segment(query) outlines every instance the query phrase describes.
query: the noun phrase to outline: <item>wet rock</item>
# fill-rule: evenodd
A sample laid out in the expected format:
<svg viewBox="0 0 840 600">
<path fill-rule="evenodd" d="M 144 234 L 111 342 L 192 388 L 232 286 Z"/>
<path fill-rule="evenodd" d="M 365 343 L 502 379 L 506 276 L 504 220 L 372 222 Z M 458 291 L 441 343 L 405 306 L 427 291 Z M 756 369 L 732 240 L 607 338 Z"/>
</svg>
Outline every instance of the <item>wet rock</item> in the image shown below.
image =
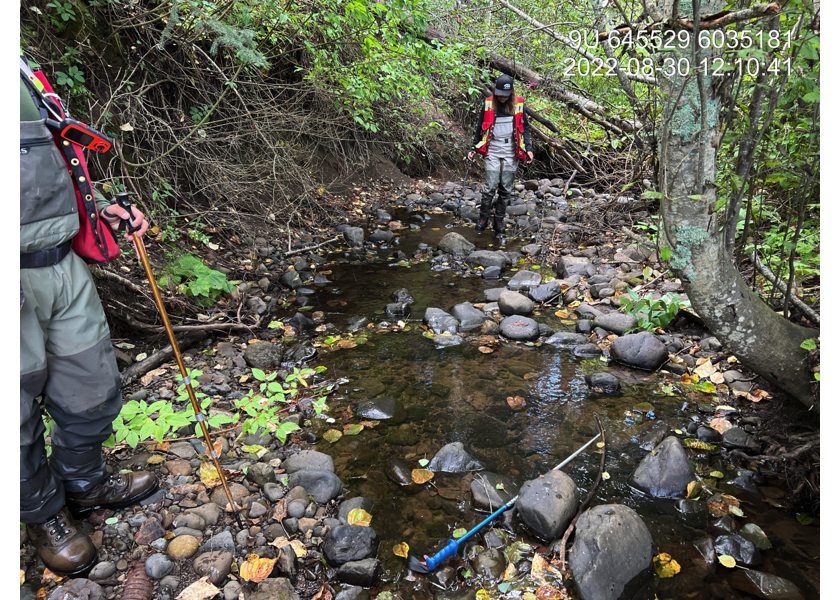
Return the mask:
<svg viewBox="0 0 840 600">
<path fill-rule="evenodd" d="M 276 483 L 277 479 L 273 467 L 265 463 L 260 462 L 248 465 L 248 470 L 246 476 L 247 480 L 261 487 L 268 483 Z"/>
<path fill-rule="evenodd" d="M 170 573 L 171 573 L 175 566 L 174 562 L 167 555 L 155 553 L 148 557 L 145 562 L 145 570 L 148 576 L 155 580 L 161 579 Z"/>
<path fill-rule="evenodd" d="M 615 312 L 594 317 L 593 325 L 620 335 L 631 329 L 635 328 L 638 324 L 637 319 L 633 316 Z"/>
<path fill-rule="evenodd" d="M 604 372 L 597 372 L 585 376 L 585 380 L 588 386 L 594 391 L 601 394 L 608 394 L 606 395 L 617 393 L 620 389 L 621 385 L 618 379 L 610 373 Z"/>
<path fill-rule="evenodd" d="M 396 302 L 387 304 L 385 308 L 386 315 L 391 318 L 402 318 L 410 316 L 411 312 L 411 304 Z"/>
<path fill-rule="evenodd" d="M 406 417 L 406 412 L 402 402 L 391 397 L 384 397 L 362 402 L 353 409 L 353 413 L 360 418 L 376 420 L 389 420 L 393 423 L 397 424 L 403 422 Z"/>
<path fill-rule="evenodd" d="M 584 512 L 576 524 L 574 550 L 570 555 L 569 564 L 575 585 L 581 600 L 616 600 L 620 598 L 654 598 L 653 577 L 651 566 L 654 550 L 654 544 L 650 533 L 642 520 L 634 510 L 624 505 L 609 504 L 594 507 Z"/>
<path fill-rule="evenodd" d="M 207 576 L 214 585 L 220 585 L 227 577 L 231 570 L 231 566 L 234 558 L 232 553 L 228 551 L 214 551 L 201 554 L 194 560 L 193 565 L 195 573 L 201 577 Z"/>
<path fill-rule="evenodd" d="M 588 343 L 588 339 L 586 336 L 576 333 L 564 331 L 557 331 L 547 338 L 544 343 L 550 345 L 560 348 L 571 348 L 575 346 Z"/>
<path fill-rule="evenodd" d="M 285 320 L 286 323 L 301 332 L 311 331 L 315 329 L 317 325 L 315 321 L 302 313 L 296 312 L 293 316 Z"/>
<path fill-rule="evenodd" d="M 348 562 L 361 560 L 375 556 L 378 545 L 378 540 L 373 528 L 350 525 L 342 525 L 329 531 L 323 540 L 322 551 L 326 559 L 331 566 L 338 567 Z"/>
<path fill-rule="evenodd" d="M 412 469 L 405 462 L 398 458 L 393 457 L 388 460 L 386 467 L 386 473 L 389 479 L 401 486 L 411 485 L 413 481 L 411 477 L 411 473 Z"/>
<path fill-rule="evenodd" d="M 754 440 L 752 435 L 748 433 L 739 427 L 733 427 L 723 433 L 722 438 L 722 443 L 725 447 L 733 449 L 742 449 L 752 453 L 758 453 L 761 449 L 760 445 Z"/>
<path fill-rule="evenodd" d="M 413 304 L 416 302 L 414 298 L 406 288 L 401 288 L 392 293 L 391 297 L 394 302 L 409 304 Z"/>
<path fill-rule="evenodd" d="M 512 476 L 498 474 L 485 471 L 476 475 L 470 485 L 470 490 L 473 497 L 473 503 L 477 510 L 492 512 L 508 502 L 517 492 L 518 486 Z M 499 484 L 503 487 L 498 488 Z"/>
<path fill-rule="evenodd" d="M 242 585 L 237 581 L 230 581 L 223 587 L 223 594 L 224 600 L 239 600 L 239 595 L 242 590 Z"/>
<path fill-rule="evenodd" d="M 365 238 L 365 233 L 362 228 L 354 227 L 348 227 L 342 232 L 345 240 L 350 247 L 360 247 L 364 244 Z"/>
<path fill-rule="evenodd" d="M 752 542 L 737 534 L 732 535 L 723 535 L 719 536 L 715 539 L 714 546 L 715 550 L 718 555 L 728 555 L 733 557 L 739 564 L 750 567 L 761 565 L 763 561 L 760 552 Z"/>
<path fill-rule="evenodd" d="M 580 358 L 596 358 L 602 356 L 603 353 L 600 347 L 593 343 L 588 343 L 575 346 L 573 350 L 573 356 Z"/>
<path fill-rule="evenodd" d="M 521 487 L 516 506 L 521 521 L 539 537 L 544 540 L 552 540 L 562 535 L 577 510 L 579 502 L 577 488 L 573 480 L 567 475 L 561 471 L 550 471 L 535 479 L 527 482 Z"/>
<path fill-rule="evenodd" d="M 282 361 L 284 352 L 283 348 L 275 344 L 265 341 L 259 341 L 248 345 L 243 354 L 243 357 L 248 366 L 264 370 L 273 369 L 280 365 Z"/>
<path fill-rule="evenodd" d="M 464 302 L 454 306 L 451 310 L 451 314 L 459 322 L 459 331 L 469 331 L 475 329 L 480 328 L 486 319 L 484 313 L 476 308 L 469 302 Z"/>
<path fill-rule="evenodd" d="M 436 335 L 432 337 L 436 349 L 440 349 L 442 348 L 462 345 L 465 341 L 460 337 L 446 333 L 444 334 Z"/>
<path fill-rule="evenodd" d="M 495 581 L 500 578 L 505 569 L 505 558 L 501 551 L 494 548 L 490 548 L 479 553 L 475 558 L 473 562 L 475 573 L 481 578 Z"/>
<path fill-rule="evenodd" d="M 104 561 L 96 564 L 90 572 L 88 578 L 94 581 L 108 579 L 116 573 L 116 564 L 112 561 Z"/>
<path fill-rule="evenodd" d="M 686 453 L 678 438 L 670 436 L 657 446 L 654 452 L 644 458 L 631 476 L 631 485 L 655 497 L 661 497 L 680 498 L 685 497 L 688 483 L 694 480 L 694 470 L 687 458 Z"/>
<path fill-rule="evenodd" d="M 510 290 L 527 292 L 540 286 L 541 282 L 541 276 L 539 273 L 532 271 L 518 271 L 509 281 L 507 286 Z"/>
<path fill-rule="evenodd" d="M 482 272 L 482 276 L 484 279 L 491 280 L 500 279 L 502 270 L 501 267 L 495 266 L 485 268 Z"/>
<path fill-rule="evenodd" d="M 176 561 L 190 558 L 198 550 L 200 542 L 196 537 L 189 535 L 183 535 L 173 538 L 167 547 L 167 553 L 169 557 Z"/>
<path fill-rule="evenodd" d="M 200 546 L 199 550 L 203 552 L 226 550 L 231 553 L 235 552 L 235 544 L 232 532 L 231 531 L 223 531 L 210 537 L 209 540 Z"/>
<path fill-rule="evenodd" d="M 517 315 L 513 315 L 505 318 L 500 324 L 500 333 L 506 338 L 517 341 L 533 341 L 539 338 L 539 327 L 536 321 L 528 317 Z"/>
<path fill-rule="evenodd" d="M 348 525 L 347 518 L 351 511 L 357 508 L 362 508 L 367 512 L 372 514 L 375 503 L 371 500 L 362 496 L 358 496 L 353 498 L 346 500 L 340 504 L 337 517 L 341 524 Z"/>
<path fill-rule="evenodd" d="M 139 545 L 146 545 L 150 544 L 155 540 L 164 537 L 165 533 L 164 529 L 156 518 L 152 517 L 144 521 L 134 538 L 135 543 Z"/>
<path fill-rule="evenodd" d="M 297 471 L 289 477 L 289 483 L 290 487 L 301 486 L 306 489 L 306 491 L 316 502 L 323 505 L 326 504 L 340 493 L 342 488 L 341 481 L 335 474 L 322 471 Z"/>
<path fill-rule="evenodd" d="M 503 270 L 507 263 L 506 257 L 502 254 L 485 250 L 481 250 L 470 253 L 465 260 L 473 268 L 480 266 L 484 268 L 493 267 L 497 267 Z"/>
<path fill-rule="evenodd" d="M 457 256 L 467 256 L 475 250 L 475 245 L 470 242 L 460 234 L 454 232 L 450 232 L 445 235 L 438 244 L 438 249 L 442 250 L 443 252 Z"/>
<path fill-rule="evenodd" d="M 757 525 L 753 523 L 748 523 L 740 530 L 739 535 L 751 542 L 760 550 L 769 550 L 772 546 L 770 541 L 762 529 Z"/>
<path fill-rule="evenodd" d="M 491 288 L 483 291 L 482 294 L 484 302 L 497 302 L 502 292 L 506 290 L 506 288 Z"/>
<path fill-rule="evenodd" d="M 556 280 L 540 285 L 529 290 L 529 295 L 535 302 L 542 303 L 555 302 L 560 296 L 562 292 L 560 283 Z"/>
<path fill-rule="evenodd" d="M 585 257 L 580 257 L 562 256 L 556 265 L 556 272 L 561 279 L 569 277 L 573 275 L 578 275 L 585 276 L 594 270 L 590 259 Z"/>
<path fill-rule="evenodd" d="M 392 231 L 380 229 L 376 229 L 371 235 L 369 239 L 372 242 L 379 244 L 385 244 L 389 243 L 394 240 L 395 235 Z"/>
<path fill-rule="evenodd" d="M 284 355 L 281 365 L 287 367 L 291 367 L 305 363 L 317 356 L 317 350 L 308 341 L 300 344 L 288 350 Z"/>
<path fill-rule="evenodd" d="M 481 335 L 488 335 L 493 336 L 498 335 L 499 331 L 499 324 L 494 321 L 490 320 L 486 320 L 482 325 L 481 330 Z"/>
<path fill-rule="evenodd" d="M 356 586 L 344 587 L 335 595 L 335 600 L 370 600 L 370 596 L 366 589 Z"/>
<path fill-rule="evenodd" d="M 500 295 L 498 301 L 500 312 L 505 316 L 516 315 L 528 315 L 532 313 L 534 308 L 534 303 L 525 296 L 517 292 L 508 290 L 503 290 Z"/>
<path fill-rule="evenodd" d="M 310 471 L 321 471 L 334 473 L 335 469 L 333 459 L 329 455 L 313 450 L 303 450 L 287 458 L 281 465 L 288 475 L 303 470 Z"/>
<path fill-rule="evenodd" d="M 82 578 L 71 580 L 55 589 L 47 598 L 47 600 L 102 600 L 106 597 L 100 585 L 88 579 Z"/>
<path fill-rule="evenodd" d="M 249 600 L 277 600 L 282 598 L 284 600 L 300 600 L 300 597 L 288 579 L 284 578 L 270 578 L 264 580 L 258 584 L 255 592 L 250 596 Z"/>
<path fill-rule="evenodd" d="M 405 423 L 395 429 L 391 429 L 385 436 L 385 441 L 390 444 L 401 446 L 413 446 L 417 444 L 419 440 L 419 436 L 412 425 Z"/>
<path fill-rule="evenodd" d="M 368 558 L 363 560 L 347 562 L 341 565 L 338 571 L 337 576 L 340 581 L 347 584 L 366 587 L 371 587 L 376 580 L 378 573 L 380 564 L 378 559 L 373 558 Z"/>
<path fill-rule="evenodd" d="M 778 576 L 754 570 L 742 570 L 738 569 L 728 579 L 728 583 L 734 588 L 766 600 L 804 600 L 804 596 L 799 588 L 791 582 Z"/>
<path fill-rule="evenodd" d="M 365 317 L 354 316 L 349 318 L 347 322 L 347 330 L 351 332 L 356 331 L 365 327 L 369 321 L 369 319 Z"/>
<path fill-rule="evenodd" d="M 304 285 L 302 281 L 298 272 L 294 270 L 290 270 L 283 273 L 283 274 L 280 278 L 280 283 L 285 287 L 293 290 L 301 287 Z"/>
<path fill-rule="evenodd" d="M 461 419 L 457 430 L 447 435 L 447 442 L 465 442 L 476 448 L 494 448 L 503 446 L 506 442 L 508 429 L 506 425 L 494 417 L 480 413 L 469 413 Z"/>
<path fill-rule="evenodd" d="M 651 371 L 657 369 L 668 360 L 668 352 L 666 346 L 651 333 L 646 331 L 638 333 L 626 335 L 614 340 L 609 349 L 610 356 L 615 360 L 633 367 Z"/>
<path fill-rule="evenodd" d="M 484 469 L 484 465 L 470 455 L 465 449 L 461 442 L 454 442 L 446 445 L 440 450 L 430 462 L 427 468 L 434 472 L 461 473 L 471 471 L 478 471 Z"/>
<path fill-rule="evenodd" d="M 530 256 L 536 256 L 541 252 L 542 248 L 541 244 L 529 244 L 522 247 L 521 250 L 524 253 Z"/>
<path fill-rule="evenodd" d="M 431 307 L 426 309 L 424 316 L 424 321 L 436 335 L 448 332 L 455 335 L 458 331 L 458 321 L 452 315 L 441 309 Z"/>
</svg>

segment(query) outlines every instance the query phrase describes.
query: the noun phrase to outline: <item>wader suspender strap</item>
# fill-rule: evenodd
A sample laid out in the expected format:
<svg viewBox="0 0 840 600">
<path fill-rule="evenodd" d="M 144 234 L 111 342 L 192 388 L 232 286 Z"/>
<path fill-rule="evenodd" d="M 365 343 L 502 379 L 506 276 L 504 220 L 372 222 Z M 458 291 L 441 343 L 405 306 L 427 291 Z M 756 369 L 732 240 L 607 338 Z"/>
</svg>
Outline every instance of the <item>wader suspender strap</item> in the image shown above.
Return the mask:
<svg viewBox="0 0 840 600">
<path fill-rule="evenodd" d="M 107 262 L 108 252 L 101 239 L 104 229 L 110 231 L 112 236 L 116 237 L 110 227 L 105 228 L 99 219 L 95 200 L 89 179 L 89 175 L 80 160 L 76 145 L 65 139 L 57 138 L 56 142 L 64 155 L 71 172 L 75 184 L 81 195 L 82 204 L 85 210 L 96 245 Z M 50 120 L 51 113 L 46 104 L 52 100 L 45 98 L 42 91 L 43 85 L 34 74 L 22 55 L 20 61 L 21 77 L 24 81 L 43 118 Z"/>
</svg>

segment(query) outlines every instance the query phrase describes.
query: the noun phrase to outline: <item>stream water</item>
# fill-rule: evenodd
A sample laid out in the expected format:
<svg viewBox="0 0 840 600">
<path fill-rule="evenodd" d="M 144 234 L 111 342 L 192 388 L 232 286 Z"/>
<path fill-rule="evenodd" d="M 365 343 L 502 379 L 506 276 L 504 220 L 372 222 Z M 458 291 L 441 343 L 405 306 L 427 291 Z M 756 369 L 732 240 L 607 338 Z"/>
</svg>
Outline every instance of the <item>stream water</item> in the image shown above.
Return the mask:
<svg viewBox="0 0 840 600">
<path fill-rule="evenodd" d="M 378 558 L 383 562 L 379 590 L 390 590 L 403 599 L 431 597 L 438 590 L 407 575 L 403 560 L 392 553 L 393 545 L 406 541 L 415 555 L 438 551 L 456 528 L 473 526 L 487 515 L 474 510 L 469 486 L 474 474 L 436 474 L 433 485 L 399 485 L 387 476 L 395 458 L 416 469 L 420 459 L 431 459 L 444 444 L 458 440 L 492 472 L 509 475 L 518 484 L 545 473 L 598 432 L 594 415 L 599 414 L 607 435 L 606 473 L 592 504 L 621 503 L 636 509 L 651 532 L 658 552 L 667 552 L 682 565 L 680 575 L 658 582 L 658 598 L 753 598 L 719 585 L 735 571 L 706 561 L 694 545 L 700 538 L 724 534 L 708 512 L 682 513 L 676 500 L 659 500 L 634 492 L 627 483 L 630 475 L 647 453 L 642 444 L 686 431 L 691 422 L 701 420 L 696 399 L 676 387 L 668 374 L 652 374 L 611 366 L 608 370 L 622 380 L 622 392 L 609 398 L 592 394 L 584 381 L 585 373 L 608 368 L 600 359 L 575 359 L 568 350 L 506 342 L 494 345 L 492 353 L 482 353 L 478 340 L 440 349 L 422 333 L 422 316 L 428 306 L 447 310 L 459 302 L 476 301 L 483 289 L 504 286 L 504 282 L 461 276 L 448 269 L 434 270 L 429 261 L 401 265 L 392 255 L 398 249 L 410 258 L 422 242 L 434 248 L 448 231 L 458 231 L 481 249 L 496 249 L 498 242 L 489 233 L 452 225 L 451 215 L 429 214 L 416 230 L 401 230 L 400 245 L 381 250 L 376 260 L 359 261 L 355 256 L 337 255 L 330 266 L 329 283 L 317 287 L 306 301 L 342 330 L 350 317 L 367 317 L 374 325 L 386 319 L 383 309 L 396 289 L 406 288 L 416 300 L 406 330 L 379 332 L 368 328 L 367 342 L 350 349 L 321 352 L 317 362 L 328 369 L 324 376 L 348 380 L 329 398 L 329 412 L 336 424 L 320 423 L 320 431 L 361 421 L 346 411 L 362 401 L 389 395 L 403 403 L 407 417 L 401 422 L 384 421 L 331 444 L 323 439 L 315 448 L 334 457 L 337 473 L 352 496 L 364 496 L 374 501 L 372 526 L 381 540 Z M 782 508 L 774 506 L 784 487 L 770 475 L 757 494 L 726 483 L 739 476 L 718 453 L 690 451 L 690 457 L 704 473 L 714 470 L 724 473 L 718 488 L 739 498 L 745 514 L 736 524 L 755 523 L 765 531 L 774 547 L 763 552 L 764 563 L 759 569 L 795 582 L 806 598 L 819 598 L 819 528 L 803 525 Z M 564 469 L 584 492 L 592 488 L 601 456 L 594 446 Z M 541 546 L 513 518 L 502 519 L 520 538 Z M 555 329 L 565 327 L 551 310 L 534 317 Z M 514 411 L 506 398 L 523 397 L 525 405 Z M 475 590 L 480 586 L 474 578 L 457 584 Z M 394 218 L 413 223 L 408 212 L 395 212 Z M 289 316 L 296 311 L 290 307 L 278 316 Z M 517 249 L 517 242 L 509 242 L 507 250 Z"/>
</svg>

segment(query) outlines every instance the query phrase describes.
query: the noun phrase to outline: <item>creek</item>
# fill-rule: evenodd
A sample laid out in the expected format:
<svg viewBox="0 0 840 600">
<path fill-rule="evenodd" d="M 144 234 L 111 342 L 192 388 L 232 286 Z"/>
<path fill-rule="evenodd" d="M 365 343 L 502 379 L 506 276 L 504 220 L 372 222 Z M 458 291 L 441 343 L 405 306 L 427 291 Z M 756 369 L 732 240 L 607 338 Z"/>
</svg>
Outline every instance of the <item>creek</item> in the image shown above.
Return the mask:
<svg viewBox="0 0 840 600">
<path fill-rule="evenodd" d="M 447 443 L 458 441 L 491 472 L 506 475 L 517 486 L 548 471 L 598 432 L 594 416 L 598 413 L 607 434 L 606 474 L 591 505 L 610 503 L 625 504 L 639 513 L 653 538 L 657 553 L 666 552 L 682 566 L 678 576 L 658 581 L 658 598 L 707 598 L 734 597 L 718 583 L 738 572 L 705 557 L 694 547 L 699 540 L 727 533 L 724 525 L 701 502 L 654 498 L 631 489 L 629 476 L 654 445 L 670 434 L 685 439 L 695 423 L 706 423 L 701 400 L 674 383 L 678 379 L 668 373 L 648 373 L 607 363 L 605 359 L 578 359 L 568 349 L 482 338 L 472 334 L 460 345 L 441 347 L 424 334 L 422 318 L 427 306 L 446 310 L 463 301 L 478 302 L 484 289 L 502 287 L 513 272 L 506 268 L 501 281 L 464 276 L 440 262 L 410 260 L 426 245 L 434 249 L 445 234 L 455 230 L 481 249 L 497 250 L 500 242 L 490 233 L 456 225 L 449 213 L 412 213 L 400 208 L 392 217 L 416 227 L 399 231 L 399 244 L 379 249 L 376 257 L 347 254 L 332 255 L 326 282 L 299 299 L 309 310 L 325 312 L 325 320 L 347 332 L 347 324 L 365 316 L 373 327 L 362 324 L 356 347 L 332 350 L 322 347 L 316 363 L 327 367 L 326 377 L 345 381 L 329 399 L 329 416 L 336 421 L 312 424 L 316 434 L 363 421 L 351 412 L 362 401 L 391 396 L 406 409 L 395 419 L 376 421 L 356 435 L 345 435 L 332 444 L 322 438 L 314 448 L 332 456 L 348 497 L 363 496 L 374 501 L 372 526 L 379 537 L 380 582 L 376 591 L 390 591 L 399 598 L 470 598 L 482 585 L 489 590 L 498 582 L 478 580 L 462 557 L 446 563 L 458 568 L 443 582 L 451 587 L 447 596 L 422 576 L 412 576 L 391 548 L 405 541 L 416 556 L 437 552 L 458 527 L 471 528 L 487 515 L 475 509 L 469 487 L 476 474 L 437 473 L 431 484 L 396 484 L 395 470 L 419 468 Z M 803 525 L 779 504 L 786 488 L 779 478 L 764 470 L 748 485 L 720 451 L 686 450 L 699 473 L 717 472 L 717 489 L 740 499 L 744 518 L 726 518 L 738 531 L 747 523 L 757 524 L 767 535 L 773 547 L 764 551 L 761 570 L 795 582 L 806 598 L 819 598 L 819 528 Z M 597 475 L 601 452 L 593 446 L 564 469 L 586 496 Z M 394 290 L 406 288 L 416 300 L 403 328 L 383 312 Z M 585 374 L 606 369 L 622 381 L 621 391 L 611 397 L 592 393 L 584 380 Z M 531 537 L 510 511 L 494 525 L 544 551 L 548 544 Z M 560 321 L 553 306 L 537 311 L 534 318 L 555 330 L 575 328 Z M 484 544 L 489 527 L 465 545 Z M 279 318 L 294 315 L 298 306 L 280 310 Z M 524 398 L 524 405 L 513 408 L 507 399 Z M 522 244 L 512 239 L 504 249 L 514 251 Z M 394 258 L 398 249 L 408 260 Z M 385 320 L 392 328 L 378 327 Z"/>
</svg>

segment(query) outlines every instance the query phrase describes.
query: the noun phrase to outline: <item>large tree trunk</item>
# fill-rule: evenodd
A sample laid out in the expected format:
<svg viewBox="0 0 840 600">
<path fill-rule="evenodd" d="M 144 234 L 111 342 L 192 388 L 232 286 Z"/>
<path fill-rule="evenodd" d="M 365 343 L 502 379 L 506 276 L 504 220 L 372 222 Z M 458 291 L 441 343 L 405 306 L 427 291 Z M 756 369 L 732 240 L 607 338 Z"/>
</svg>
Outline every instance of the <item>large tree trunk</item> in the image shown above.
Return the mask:
<svg viewBox="0 0 840 600">
<path fill-rule="evenodd" d="M 673 251 L 669 266 L 680 278 L 695 310 L 723 345 L 749 368 L 805 404 L 819 410 L 811 388 L 811 375 L 801 343 L 819 332 L 795 325 L 776 313 L 754 293 L 734 266 L 732 254 L 726 250 L 714 208 L 716 197 L 715 175 L 716 143 L 719 104 L 714 95 L 711 77 L 696 76 L 667 78 L 660 72 L 660 85 L 664 95 L 660 141 L 660 179 L 663 196 L 661 207 L 665 235 Z M 719 5 L 711 0 L 702 0 L 701 14 L 715 13 Z M 689 47 L 683 55 L 695 60 Z"/>
</svg>

